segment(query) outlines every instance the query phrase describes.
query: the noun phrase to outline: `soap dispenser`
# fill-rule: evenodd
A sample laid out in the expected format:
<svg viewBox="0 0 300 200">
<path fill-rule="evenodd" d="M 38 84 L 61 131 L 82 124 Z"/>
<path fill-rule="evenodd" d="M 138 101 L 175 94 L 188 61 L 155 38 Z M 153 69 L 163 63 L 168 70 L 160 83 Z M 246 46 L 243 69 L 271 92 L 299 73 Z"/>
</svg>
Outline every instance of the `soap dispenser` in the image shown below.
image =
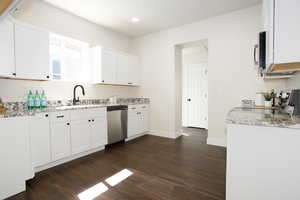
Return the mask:
<svg viewBox="0 0 300 200">
<path fill-rule="evenodd" d="M 43 89 L 40 99 L 40 103 L 42 108 L 46 108 L 47 106 L 47 98 L 45 94 L 45 92 Z"/>
<path fill-rule="evenodd" d="M 34 98 L 34 107 L 36 108 L 40 108 L 41 106 L 40 96 L 38 91 L 36 89 L 36 92 Z"/>
<path fill-rule="evenodd" d="M 34 98 L 33 94 L 31 90 L 29 90 L 27 97 L 27 107 L 29 110 L 34 108 Z"/>
</svg>

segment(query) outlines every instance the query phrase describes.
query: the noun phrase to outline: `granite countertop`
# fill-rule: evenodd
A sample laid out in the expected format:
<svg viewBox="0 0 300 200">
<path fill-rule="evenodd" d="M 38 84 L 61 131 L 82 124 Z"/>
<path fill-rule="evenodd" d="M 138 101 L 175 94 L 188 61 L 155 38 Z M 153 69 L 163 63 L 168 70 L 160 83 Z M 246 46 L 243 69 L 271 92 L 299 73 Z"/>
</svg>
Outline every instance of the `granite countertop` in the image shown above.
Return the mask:
<svg viewBox="0 0 300 200">
<path fill-rule="evenodd" d="M 60 103 L 62 102 L 57 103 L 57 101 L 47 103 L 50 105 L 46 108 L 38 109 L 27 110 L 25 102 L 17 102 L 9 103 L 10 107 L 12 107 L 12 109 L 6 109 L 8 110 L 4 113 L 0 113 L 0 118 L 7 118 L 18 117 L 33 116 L 39 113 L 46 113 L 64 111 L 75 110 L 86 109 L 101 108 L 110 106 L 125 105 L 138 105 L 149 104 L 150 100 L 146 98 L 134 98 L 128 99 L 123 99 L 114 104 L 113 104 L 106 100 L 86 101 L 81 102 L 79 105 L 74 105 L 76 106 L 71 105 L 69 100 L 67 103 Z"/>
<path fill-rule="evenodd" d="M 226 119 L 226 123 L 229 124 L 235 124 L 246 125 L 259 126 L 274 127 L 285 128 L 289 128 L 300 129 L 300 117 L 298 116 L 292 116 L 285 112 L 281 110 L 263 109 L 258 109 L 252 108 L 254 109 L 244 108 L 233 108 L 228 114 Z"/>
</svg>

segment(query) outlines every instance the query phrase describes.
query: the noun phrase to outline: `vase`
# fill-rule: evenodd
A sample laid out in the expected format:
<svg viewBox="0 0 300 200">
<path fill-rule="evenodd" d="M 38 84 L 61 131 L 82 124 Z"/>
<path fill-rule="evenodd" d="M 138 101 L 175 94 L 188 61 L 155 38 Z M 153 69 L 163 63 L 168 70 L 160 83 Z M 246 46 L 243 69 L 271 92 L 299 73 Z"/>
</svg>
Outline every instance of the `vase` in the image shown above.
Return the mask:
<svg viewBox="0 0 300 200">
<path fill-rule="evenodd" d="M 272 107 L 272 101 L 266 101 L 264 102 L 265 106 L 266 107 Z"/>
</svg>

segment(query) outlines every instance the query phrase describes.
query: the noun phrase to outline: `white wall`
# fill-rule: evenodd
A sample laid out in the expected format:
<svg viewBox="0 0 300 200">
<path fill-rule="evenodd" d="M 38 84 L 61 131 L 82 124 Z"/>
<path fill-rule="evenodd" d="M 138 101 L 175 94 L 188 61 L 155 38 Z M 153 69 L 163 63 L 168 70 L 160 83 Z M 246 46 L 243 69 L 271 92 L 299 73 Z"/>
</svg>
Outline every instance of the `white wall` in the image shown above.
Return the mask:
<svg viewBox="0 0 300 200">
<path fill-rule="evenodd" d="M 208 128 L 209 132 L 208 141 L 212 143 L 224 145 L 226 141 L 225 132 L 225 119 L 226 115 L 230 109 L 236 106 L 240 106 L 241 99 L 246 98 L 250 98 L 255 99 L 255 94 L 257 90 L 261 90 L 275 88 L 285 88 L 285 81 L 267 82 L 263 82 L 256 74 L 253 63 L 253 45 L 257 43 L 257 35 L 260 30 L 261 24 L 261 6 L 257 6 L 241 10 L 195 23 L 167 30 L 135 39 L 133 44 L 135 52 L 139 54 L 142 64 L 142 86 L 139 91 L 140 95 L 151 97 L 151 129 L 167 136 L 174 137 L 174 133 L 178 132 L 178 111 L 182 104 L 177 100 L 178 92 L 175 91 L 180 89 L 176 83 L 176 73 L 174 49 L 176 45 L 208 38 L 209 56 L 208 54 L 209 82 L 209 123 Z"/>
<path fill-rule="evenodd" d="M 92 23 L 84 19 L 68 13 L 45 2 L 41 0 L 26 0 L 21 6 L 18 12 L 14 13 L 14 17 L 21 21 L 29 23 L 49 30 L 50 31 L 70 37 L 90 43 L 92 46 L 97 45 L 122 51 L 129 52 L 132 39 L 126 36 L 107 29 L 98 25 Z"/>
<path fill-rule="evenodd" d="M 19 11 L 13 15 L 17 20 L 47 29 L 50 31 L 77 39 L 90 43 L 92 46 L 97 45 L 126 52 L 130 52 L 132 39 L 126 36 L 109 30 L 89 22 L 83 19 L 56 8 L 40 0 L 25 0 Z M 48 95 L 48 99 L 70 99 L 72 96 L 72 90 L 75 83 L 64 83 L 42 82 L 8 80 L 0 80 L 0 97 L 2 97 L 4 101 L 19 101 L 24 100 L 26 94 L 29 89 L 44 89 Z M 85 84 L 86 90 L 86 98 L 105 98 L 117 94 L 123 97 L 137 97 L 137 88 L 102 86 L 96 86 Z"/>
<path fill-rule="evenodd" d="M 287 89 L 300 89 L 300 73 L 298 72 L 295 77 L 291 78 L 287 80 Z"/>
</svg>

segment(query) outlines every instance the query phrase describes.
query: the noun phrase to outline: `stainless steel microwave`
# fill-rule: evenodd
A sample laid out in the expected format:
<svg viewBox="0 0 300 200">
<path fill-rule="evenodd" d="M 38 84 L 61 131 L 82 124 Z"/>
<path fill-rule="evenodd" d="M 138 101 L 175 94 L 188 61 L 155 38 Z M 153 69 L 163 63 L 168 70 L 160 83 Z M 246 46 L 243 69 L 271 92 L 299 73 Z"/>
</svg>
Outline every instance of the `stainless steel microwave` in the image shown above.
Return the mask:
<svg viewBox="0 0 300 200">
<path fill-rule="evenodd" d="M 263 76 L 263 72 L 265 71 L 267 66 L 266 59 L 266 49 L 267 41 L 266 35 L 267 35 L 265 31 L 259 33 L 258 43 L 254 48 L 254 62 L 259 68 L 259 69 L 261 76 Z"/>
</svg>

